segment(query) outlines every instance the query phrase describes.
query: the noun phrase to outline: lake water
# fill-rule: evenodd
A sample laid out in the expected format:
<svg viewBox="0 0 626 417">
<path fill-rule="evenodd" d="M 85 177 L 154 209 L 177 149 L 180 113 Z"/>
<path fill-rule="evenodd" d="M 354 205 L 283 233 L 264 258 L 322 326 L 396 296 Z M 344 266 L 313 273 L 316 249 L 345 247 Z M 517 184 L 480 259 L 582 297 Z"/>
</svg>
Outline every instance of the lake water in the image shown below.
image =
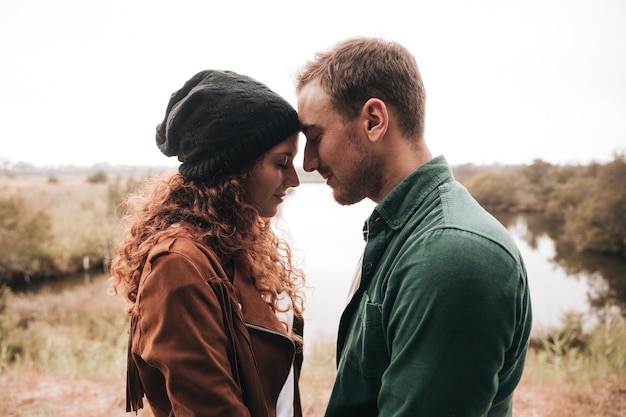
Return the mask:
<svg viewBox="0 0 626 417">
<path fill-rule="evenodd" d="M 365 244 L 361 232 L 363 224 L 376 204 L 367 200 L 352 206 L 342 206 L 334 202 L 331 189 L 322 183 L 304 183 L 290 194 L 281 207 L 279 227 L 287 227 L 297 256 L 302 259 L 307 273 L 306 330 L 308 335 L 322 333 L 334 337 L 355 269 Z M 561 324 L 564 313 L 571 312 L 590 313 L 589 293 L 594 281 L 582 273 L 569 273 L 566 267 L 555 262 L 555 244 L 549 236 L 535 231 L 532 239 L 528 239 L 529 233 L 525 215 L 508 215 L 503 222 L 515 240 L 525 260 L 530 285 L 534 318 L 533 327 L 535 331 L 542 331 Z M 618 266 L 623 278 L 626 270 L 626 262 L 621 262 Z"/>
<path fill-rule="evenodd" d="M 294 248 L 296 258 L 301 260 L 307 276 L 306 303 L 306 334 L 309 338 L 324 335 L 334 338 L 356 266 L 365 245 L 361 232 L 363 223 L 369 216 L 376 204 L 368 200 L 351 206 L 341 206 L 334 201 L 331 189 L 322 183 L 303 183 L 289 195 L 281 207 L 276 223 L 279 230 L 285 229 Z M 593 304 L 602 306 L 604 299 L 597 294 L 608 293 L 620 303 L 622 310 L 626 311 L 626 260 L 576 253 L 556 246 L 540 216 L 502 214 L 497 216 L 510 232 L 525 259 L 531 292 L 535 331 L 542 331 L 562 324 L 563 315 L 568 312 L 579 312 L 589 317 L 588 322 L 594 322 Z M 92 276 L 79 274 L 74 280 L 65 280 L 59 283 L 47 284 L 40 287 L 56 291 L 103 277 L 95 272 Z"/>
</svg>

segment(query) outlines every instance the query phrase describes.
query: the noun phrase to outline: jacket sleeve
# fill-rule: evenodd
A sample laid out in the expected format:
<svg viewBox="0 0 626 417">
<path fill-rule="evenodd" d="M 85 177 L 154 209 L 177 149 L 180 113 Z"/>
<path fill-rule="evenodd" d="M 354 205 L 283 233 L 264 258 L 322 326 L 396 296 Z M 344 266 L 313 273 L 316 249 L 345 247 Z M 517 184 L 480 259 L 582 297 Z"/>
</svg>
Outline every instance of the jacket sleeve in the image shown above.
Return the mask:
<svg viewBox="0 0 626 417">
<path fill-rule="evenodd" d="M 138 329 L 139 339 L 134 351 L 147 366 L 143 367 L 142 381 L 147 393 L 158 392 L 159 386 L 165 385 L 166 393 L 149 399 L 153 407 L 161 407 L 166 414 L 170 402 L 174 416 L 250 416 L 249 412 L 243 402 L 241 390 L 234 378 L 229 357 L 230 341 L 224 326 L 222 306 L 214 290 L 206 283 L 207 275 L 215 271 L 202 271 L 183 253 L 169 252 L 154 259 L 149 265 L 151 269 L 139 287 L 138 311 L 139 315 Z M 156 384 L 153 390 L 148 386 L 152 383 Z"/>
<path fill-rule="evenodd" d="M 378 401 L 380 416 L 486 416 L 493 404 L 503 403 L 500 407 L 509 408 L 512 391 L 520 375 L 503 375 L 521 368 L 505 362 L 517 360 L 507 356 L 512 355 L 514 335 L 521 311 L 519 300 L 525 281 L 515 260 L 495 243 L 475 235 L 462 236 L 444 234 L 407 248 L 390 272 L 384 298 L 380 308 L 390 362 L 383 373 Z M 496 399 L 501 377 L 517 379 L 503 397 Z"/>
</svg>

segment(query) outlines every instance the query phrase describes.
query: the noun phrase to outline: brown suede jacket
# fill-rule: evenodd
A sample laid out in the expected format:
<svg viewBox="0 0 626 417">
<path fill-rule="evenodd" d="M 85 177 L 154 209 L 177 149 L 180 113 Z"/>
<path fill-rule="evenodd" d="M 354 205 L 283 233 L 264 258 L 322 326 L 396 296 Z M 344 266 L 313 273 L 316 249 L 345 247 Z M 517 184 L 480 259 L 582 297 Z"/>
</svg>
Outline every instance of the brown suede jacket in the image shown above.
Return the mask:
<svg viewBox="0 0 626 417">
<path fill-rule="evenodd" d="M 276 401 L 288 375 L 292 362 L 295 367 L 295 416 L 301 416 L 298 382 L 302 361 L 302 347 L 293 343 L 274 313 L 260 296 L 249 277 L 243 276 L 235 266 L 232 284 L 218 258 L 209 248 L 185 238 L 168 238 L 156 245 L 150 252 L 143 271 L 131 324 L 129 343 L 127 387 L 127 411 L 136 411 L 143 406 L 142 398 L 145 393 L 155 417 L 176 416 L 231 416 L 274 417 L 276 413 Z M 293 331 L 302 336 L 303 322 L 296 317 Z"/>
</svg>

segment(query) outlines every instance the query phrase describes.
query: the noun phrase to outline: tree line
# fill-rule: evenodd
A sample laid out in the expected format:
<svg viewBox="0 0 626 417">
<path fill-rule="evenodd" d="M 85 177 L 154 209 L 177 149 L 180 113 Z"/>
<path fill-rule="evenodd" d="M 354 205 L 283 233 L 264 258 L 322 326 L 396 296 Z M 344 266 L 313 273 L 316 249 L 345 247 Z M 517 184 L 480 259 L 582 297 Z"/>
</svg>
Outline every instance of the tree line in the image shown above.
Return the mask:
<svg viewBox="0 0 626 417">
<path fill-rule="evenodd" d="M 493 212 L 536 212 L 541 213 L 556 226 L 556 239 L 568 244 L 577 252 L 591 252 L 615 255 L 626 258 L 626 161 L 624 155 L 615 155 L 613 160 L 605 164 L 593 163 L 586 165 L 554 165 L 537 158 L 531 165 L 479 167 L 470 164 L 454 167 L 455 175 L 484 207 Z"/>
<path fill-rule="evenodd" d="M 100 169 L 84 175 L 81 189 L 72 194 L 71 187 L 63 187 L 64 177 L 49 172 L 47 182 L 39 193 L 29 194 L 11 188 L 12 178 L 5 173 L 0 188 L 0 239 L 3 243 L 0 250 L 0 283 L 8 283 L 13 286 L 32 281 L 57 278 L 84 270 L 87 256 L 90 268 L 102 266 L 106 270 L 108 253 L 113 253 L 121 235 L 121 218 L 125 197 L 138 186 L 142 179 L 129 175 L 110 178 L 106 171 Z M 551 236 L 571 248 L 573 252 L 589 252 L 614 255 L 626 259 L 626 161 L 624 155 L 616 155 L 611 162 L 583 165 L 556 165 L 537 159 L 532 164 L 516 166 L 483 166 L 470 164 L 453 166 L 454 175 L 489 212 L 525 212 L 540 213 L 554 225 L 555 231 Z M 47 196 L 42 204 L 42 192 Z M 144 176 L 152 175 L 143 171 Z"/>
</svg>

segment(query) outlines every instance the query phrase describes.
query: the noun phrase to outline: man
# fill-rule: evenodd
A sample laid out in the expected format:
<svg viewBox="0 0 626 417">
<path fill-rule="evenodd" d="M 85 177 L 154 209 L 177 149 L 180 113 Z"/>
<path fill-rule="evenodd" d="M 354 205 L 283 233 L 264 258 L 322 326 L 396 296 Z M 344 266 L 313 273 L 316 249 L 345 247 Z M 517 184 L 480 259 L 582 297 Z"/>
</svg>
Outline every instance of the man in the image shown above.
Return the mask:
<svg viewBox="0 0 626 417">
<path fill-rule="evenodd" d="M 424 139 L 425 92 L 415 59 L 402 45 L 378 39 L 358 38 L 343 41 L 327 52 L 318 54 L 297 74 L 296 85 L 300 122 L 307 141 L 304 153 L 304 170 L 318 171 L 330 186 L 338 203 L 346 205 L 368 198 L 378 204 L 363 228 L 366 245 L 352 295 L 340 321 L 337 346 L 337 374 L 325 417 L 366 416 L 487 416 L 492 417 L 511 416 L 513 393 L 522 373 L 531 327 L 531 313 L 528 283 L 522 257 L 504 227 L 482 208 L 454 178 L 444 156 L 433 158 Z"/>
</svg>

